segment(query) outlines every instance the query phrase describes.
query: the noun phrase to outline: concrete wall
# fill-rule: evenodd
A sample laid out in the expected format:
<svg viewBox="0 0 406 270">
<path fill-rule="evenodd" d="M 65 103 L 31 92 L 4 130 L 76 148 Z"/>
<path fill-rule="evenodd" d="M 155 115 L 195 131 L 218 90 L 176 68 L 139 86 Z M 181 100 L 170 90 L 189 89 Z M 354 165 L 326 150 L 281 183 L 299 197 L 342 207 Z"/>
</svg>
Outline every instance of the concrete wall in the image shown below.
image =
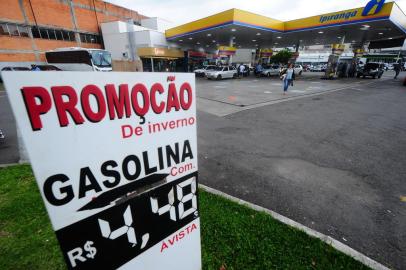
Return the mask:
<svg viewBox="0 0 406 270">
<path fill-rule="evenodd" d="M 131 59 L 138 60 L 137 52 L 137 48 L 144 47 L 168 47 L 169 45 L 166 40 L 164 32 L 146 28 L 142 26 L 138 26 L 119 21 L 104 23 L 101 26 L 105 48 L 112 53 L 112 60 L 122 60 Z M 126 53 L 128 57 L 124 58 L 122 53 Z"/>
<path fill-rule="evenodd" d="M 128 45 L 128 33 L 116 33 L 118 34 L 114 34 L 104 35 L 104 44 L 106 49 L 110 52 L 111 52 L 112 58 L 114 60 L 122 60 L 130 57 L 130 48 Z M 123 54 L 127 54 L 127 57 L 124 57 Z"/>
<path fill-rule="evenodd" d="M 243 63 L 248 64 L 253 62 L 252 55 L 252 49 L 237 49 L 236 54 L 233 56 L 232 61 L 234 63 Z"/>
<path fill-rule="evenodd" d="M 161 18 L 155 17 L 151 18 L 143 19 L 141 21 L 141 26 L 151 29 L 156 30 L 160 32 L 163 32 L 168 29 L 172 27 L 173 27 L 173 23 L 170 22 Z"/>
</svg>

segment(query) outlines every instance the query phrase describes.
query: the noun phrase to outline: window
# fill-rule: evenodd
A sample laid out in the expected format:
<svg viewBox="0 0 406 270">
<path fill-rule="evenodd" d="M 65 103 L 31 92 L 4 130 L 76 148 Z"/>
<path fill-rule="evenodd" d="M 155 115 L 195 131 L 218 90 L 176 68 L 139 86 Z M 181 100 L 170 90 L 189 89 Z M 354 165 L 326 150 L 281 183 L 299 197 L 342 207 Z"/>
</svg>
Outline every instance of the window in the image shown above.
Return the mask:
<svg viewBox="0 0 406 270">
<path fill-rule="evenodd" d="M 13 24 L 7 24 L 7 26 L 9 30 L 10 35 L 15 36 L 19 36 L 19 34 L 18 30 L 17 25 Z"/>
<path fill-rule="evenodd" d="M 0 24 L 0 35 L 9 35 L 9 32 L 6 24 Z"/>
<path fill-rule="evenodd" d="M 32 33 L 34 38 L 41 38 L 39 30 L 37 27 L 32 27 Z"/>
<path fill-rule="evenodd" d="M 40 27 L 39 28 L 35 26 L 31 28 L 32 33 L 34 38 L 38 38 L 56 40 L 75 41 L 75 36 L 74 32 L 70 31 L 61 30 L 57 29 L 53 29 Z M 20 25 L 19 28 L 20 30 Z"/>
<path fill-rule="evenodd" d="M 96 36 L 94 35 L 89 35 L 88 38 L 89 36 L 88 41 L 90 41 L 90 43 L 96 43 Z"/>
<path fill-rule="evenodd" d="M 86 43 L 96 43 L 100 44 L 101 42 L 100 36 L 91 34 L 80 33 L 80 38 L 81 42 Z"/>
<path fill-rule="evenodd" d="M 18 30 L 20 34 L 21 37 L 29 37 L 29 28 L 25 26 L 18 26 Z"/>
<path fill-rule="evenodd" d="M 7 35 L 25 37 L 29 37 L 29 31 L 30 31 L 28 26 L 13 24 L 15 23 L 0 23 L 0 35 Z"/>
<path fill-rule="evenodd" d="M 62 30 L 61 32 L 63 39 L 63 40 L 67 41 L 71 40 L 69 34 L 69 32 L 65 31 Z"/>
<path fill-rule="evenodd" d="M 38 30 L 40 31 L 40 35 L 42 39 L 49 39 L 48 33 L 47 29 L 41 28 Z"/>
<path fill-rule="evenodd" d="M 56 40 L 56 37 L 55 30 L 51 29 L 46 30 L 48 31 L 49 40 L 50 39 Z"/>
<path fill-rule="evenodd" d="M 74 32 L 68 32 L 69 39 L 68 40 L 73 41 L 77 40 L 75 39 L 75 35 Z"/>
<path fill-rule="evenodd" d="M 86 43 L 86 34 L 82 34 L 81 32 L 80 37 L 81 42 Z"/>
<path fill-rule="evenodd" d="M 63 35 L 61 30 L 55 30 L 56 38 L 58 40 L 63 40 Z"/>
</svg>

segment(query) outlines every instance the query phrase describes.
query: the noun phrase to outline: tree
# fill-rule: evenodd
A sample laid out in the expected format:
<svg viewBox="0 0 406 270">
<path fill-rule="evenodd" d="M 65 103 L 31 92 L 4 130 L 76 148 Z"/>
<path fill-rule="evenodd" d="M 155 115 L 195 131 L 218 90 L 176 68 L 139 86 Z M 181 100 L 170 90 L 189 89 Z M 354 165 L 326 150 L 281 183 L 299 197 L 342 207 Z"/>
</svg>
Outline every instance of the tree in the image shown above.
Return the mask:
<svg viewBox="0 0 406 270">
<path fill-rule="evenodd" d="M 283 49 L 276 54 L 271 57 L 271 61 L 275 63 L 278 63 L 287 64 L 292 57 L 293 55 L 294 54 L 287 49 Z"/>
</svg>

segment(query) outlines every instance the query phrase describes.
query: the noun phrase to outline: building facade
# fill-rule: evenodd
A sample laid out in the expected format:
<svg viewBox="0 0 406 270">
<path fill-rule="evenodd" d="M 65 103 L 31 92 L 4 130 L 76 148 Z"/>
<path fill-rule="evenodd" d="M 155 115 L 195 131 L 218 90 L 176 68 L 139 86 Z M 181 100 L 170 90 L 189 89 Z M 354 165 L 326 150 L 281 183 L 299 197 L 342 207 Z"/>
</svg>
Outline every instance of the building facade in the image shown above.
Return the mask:
<svg viewBox="0 0 406 270">
<path fill-rule="evenodd" d="M 101 23 L 120 20 L 139 25 L 142 19 L 148 18 L 135 11 L 131 10 L 98 0 L 0 0 L 0 65 L 4 66 L 6 63 L 15 62 L 45 62 L 45 51 L 63 47 L 104 48 L 100 27 Z"/>
<path fill-rule="evenodd" d="M 185 71 L 184 64 L 184 59 L 185 55 L 183 50 L 180 50 L 179 46 L 166 41 L 164 30 L 168 28 L 169 22 L 159 18 L 141 19 L 141 26 L 127 23 L 122 21 L 103 23 L 101 27 L 106 51 L 107 50 L 110 52 L 113 60 L 113 64 L 118 61 L 124 61 L 129 63 L 136 62 L 139 68 L 136 70 L 151 71 Z"/>
</svg>

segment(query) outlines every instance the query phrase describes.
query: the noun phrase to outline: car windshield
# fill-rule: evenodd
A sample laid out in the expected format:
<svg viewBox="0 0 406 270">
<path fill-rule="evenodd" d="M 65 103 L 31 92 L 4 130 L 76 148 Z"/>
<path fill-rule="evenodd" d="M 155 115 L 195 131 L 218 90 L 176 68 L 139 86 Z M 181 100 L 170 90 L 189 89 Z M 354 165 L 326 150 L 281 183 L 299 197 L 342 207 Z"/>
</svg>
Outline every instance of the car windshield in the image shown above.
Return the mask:
<svg viewBox="0 0 406 270">
<path fill-rule="evenodd" d="M 217 68 L 214 66 L 207 66 L 206 65 L 205 70 L 214 70 Z"/>
<path fill-rule="evenodd" d="M 50 65 L 46 65 L 42 66 L 37 66 L 40 70 L 45 71 L 60 71 L 60 69 L 54 66 Z"/>
<path fill-rule="evenodd" d="M 29 71 L 30 69 L 26 67 L 16 67 L 12 68 L 14 71 Z"/>
<path fill-rule="evenodd" d="M 99 67 L 111 67 L 111 55 L 109 52 L 101 50 L 94 50 L 96 51 L 92 51 L 91 53 L 93 64 Z"/>
<path fill-rule="evenodd" d="M 212 70 L 218 71 L 222 71 L 223 69 L 223 67 L 216 67 Z"/>
</svg>

